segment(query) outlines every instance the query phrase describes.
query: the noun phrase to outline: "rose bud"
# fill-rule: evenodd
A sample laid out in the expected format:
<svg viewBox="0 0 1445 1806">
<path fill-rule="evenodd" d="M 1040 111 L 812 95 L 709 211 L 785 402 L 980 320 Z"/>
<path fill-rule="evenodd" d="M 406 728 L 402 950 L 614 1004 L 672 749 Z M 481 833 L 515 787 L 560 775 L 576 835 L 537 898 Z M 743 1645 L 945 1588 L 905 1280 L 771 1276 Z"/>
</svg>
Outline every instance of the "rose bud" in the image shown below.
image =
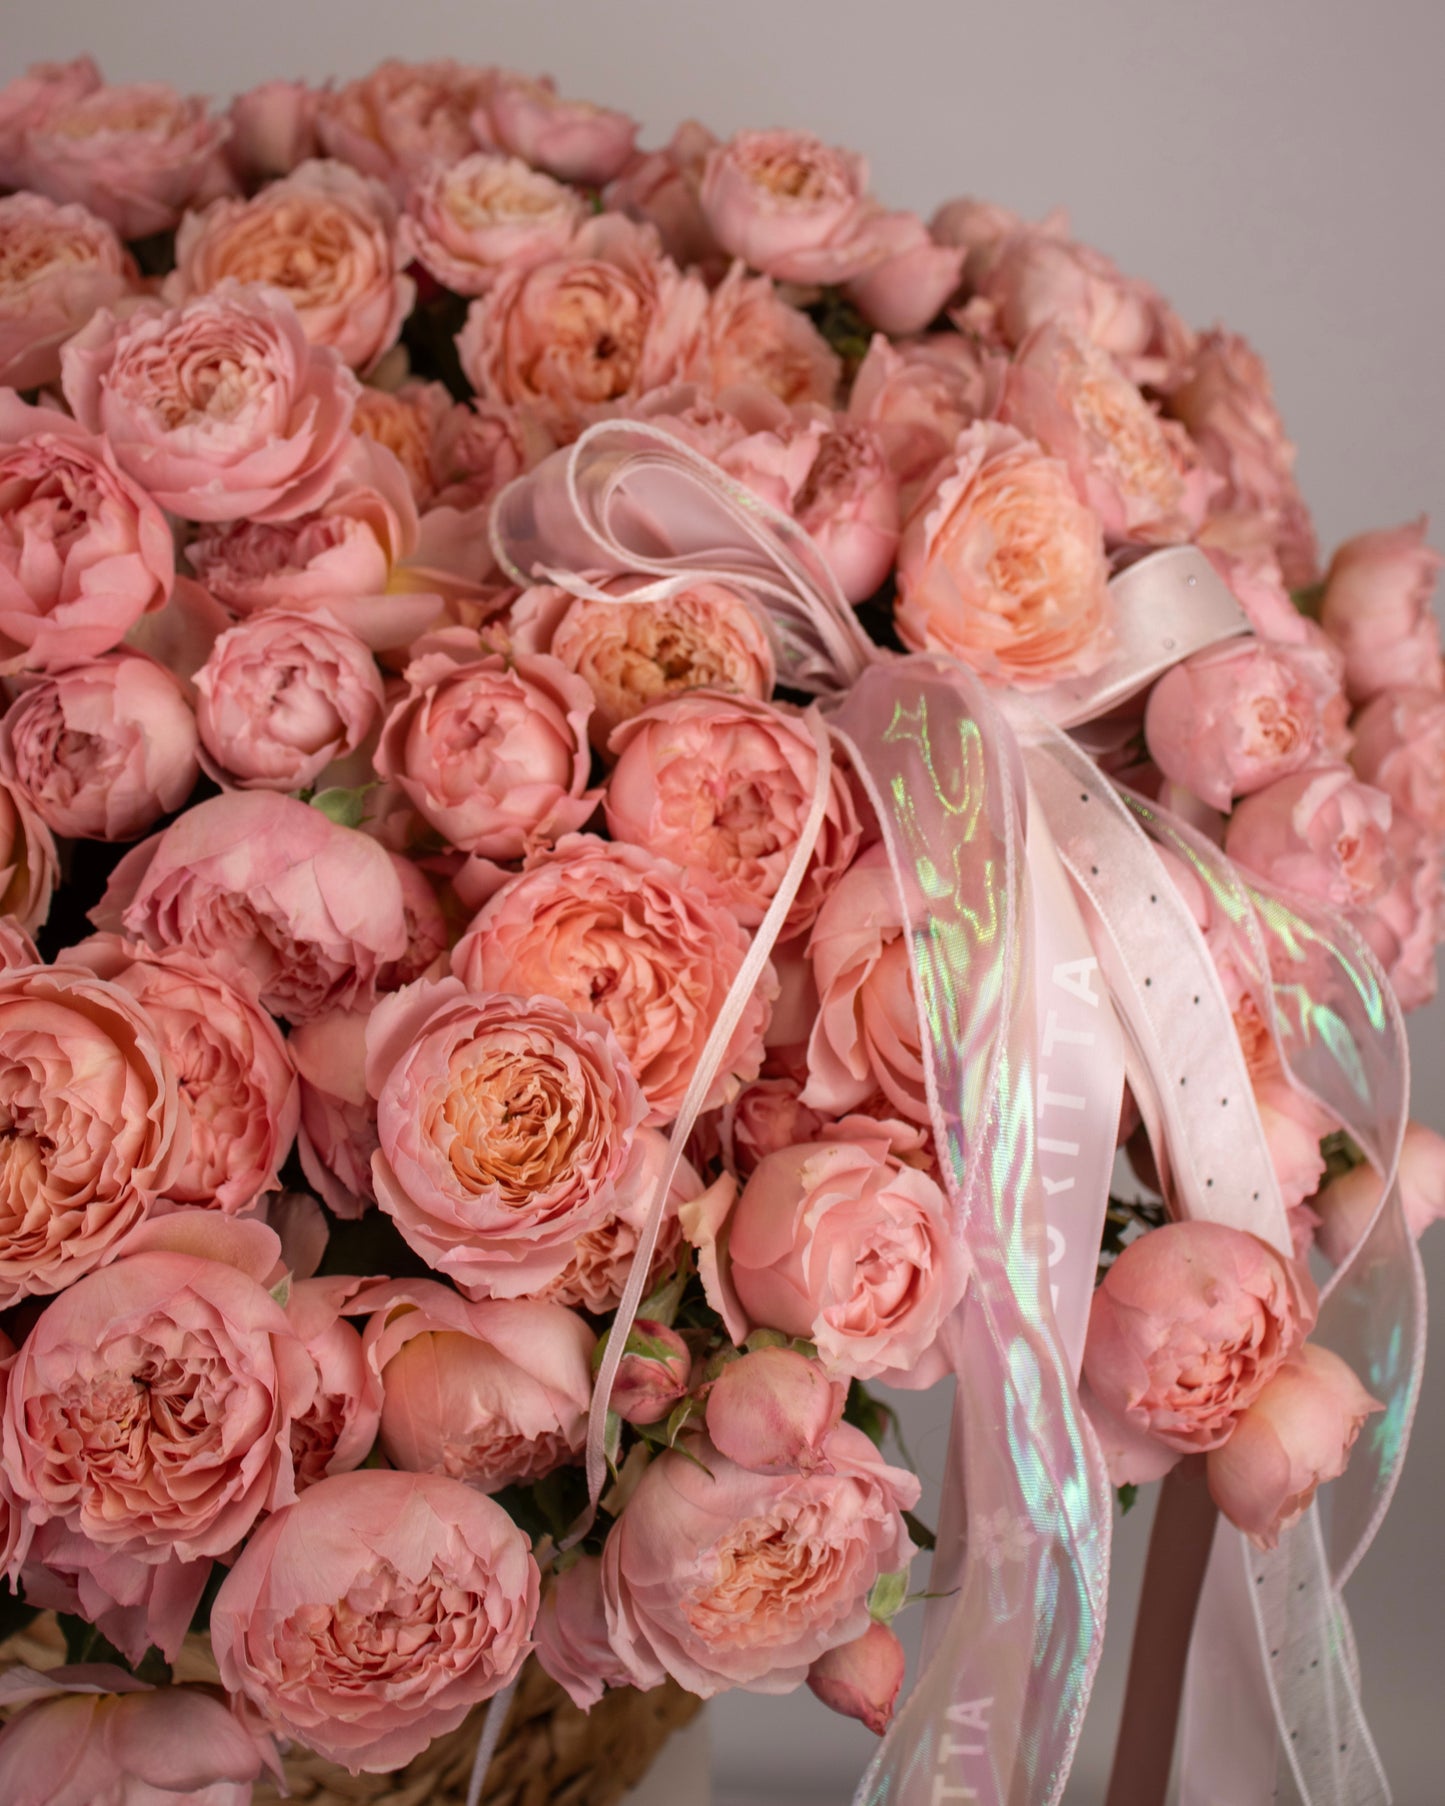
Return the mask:
<svg viewBox="0 0 1445 1806">
<path fill-rule="evenodd" d="M 1348 689 L 1352 699 L 1362 703 L 1387 688 L 1409 685 L 1438 690 L 1445 686 L 1440 653 L 1440 630 L 1431 609 L 1431 598 L 1443 555 L 1424 541 L 1425 520 L 1357 535 L 1337 548 L 1327 574 L 1320 614 L 1322 628 L 1341 646 L 1346 658 Z"/>
<path fill-rule="evenodd" d="M 817 1363 L 787 1347 L 764 1347 L 726 1365 L 707 1395 L 706 1420 L 709 1437 L 720 1451 L 747 1471 L 774 1475 L 815 1470 L 826 1465 L 822 1452 L 823 1442 L 840 1421 L 847 1393 L 846 1384 L 830 1380 Z"/>
<path fill-rule="evenodd" d="M 905 1671 L 906 1659 L 902 1644 L 889 1626 L 874 1620 L 860 1637 L 828 1651 L 813 1664 L 806 1679 L 810 1690 L 831 1710 L 858 1720 L 881 1737 L 891 1721 Z"/>
<path fill-rule="evenodd" d="M 1209 1490 L 1222 1512 L 1260 1548 L 1274 1549 L 1281 1532 L 1295 1523 L 1307 1509 L 1319 1485 L 1340 1475 L 1366 1416 L 1384 1408 L 1366 1392 L 1349 1365 L 1328 1350 L 1307 1342 L 1288 1360 L 1237 1423 L 1227 1442 L 1207 1455 Z"/>
<path fill-rule="evenodd" d="M 1084 1358 L 1084 1374 L 1096 1398 L 1130 1430 L 1148 1434 L 1183 1454 L 1212 1449 L 1224 1444 L 1240 1417 L 1299 1346 L 1314 1316 L 1314 1296 L 1308 1278 L 1260 1239 L 1244 1231 L 1207 1221 L 1167 1223 L 1125 1247 L 1094 1294 Z"/>
<path fill-rule="evenodd" d="M 1328 1259 L 1338 1265 L 1347 1258 L 1366 1229 L 1378 1205 L 1382 1189 L 1380 1175 L 1365 1161 L 1326 1184 L 1312 1201 L 1320 1220 L 1317 1235 L 1318 1244 Z M 1431 1222 L 1445 1216 L 1445 1138 L 1424 1124 L 1411 1121 L 1407 1126 L 1400 1154 L 1398 1184 L 1406 1224 L 1417 1240 Z"/>
<path fill-rule="evenodd" d="M 683 1338 L 670 1328 L 651 1319 L 637 1319 L 628 1335 L 611 1394 L 611 1410 L 632 1425 L 651 1425 L 664 1419 L 688 1391 L 692 1356 Z M 593 1363 L 598 1369 L 605 1349 L 605 1339 L 598 1344 Z"/>
</svg>

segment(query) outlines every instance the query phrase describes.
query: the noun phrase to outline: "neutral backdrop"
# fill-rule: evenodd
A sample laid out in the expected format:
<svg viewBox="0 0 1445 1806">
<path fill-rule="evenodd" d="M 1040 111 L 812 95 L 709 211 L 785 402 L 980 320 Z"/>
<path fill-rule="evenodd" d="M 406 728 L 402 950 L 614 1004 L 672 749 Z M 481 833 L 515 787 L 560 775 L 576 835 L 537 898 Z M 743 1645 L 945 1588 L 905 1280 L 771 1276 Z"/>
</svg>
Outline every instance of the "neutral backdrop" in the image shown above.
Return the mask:
<svg viewBox="0 0 1445 1806">
<path fill-rule="evenodd" d="M 869 154 L 878 193 L 926 213 L 947 196 L 970 191 L 1034 216 L 1064 203 L 1079 233 L 1158 285 L 1199 325 L 1222 320 L 1250 335 L 1269 361 L 1325 546 L 1354 531 L 1433 512 L 1445 529 L 1445 242 L 1440 231 L 1445 149 L 1445 8 L 1439 0 L 1053 0 L 984 5 L 957 0 L 527 0 L 488 5 L 469 0 L 6 0 L 0 37 L 0 81 L 36 60 L 92 51 L 111 80 L 156 79 L 222 95 L 277 75 L 351 77 L 388 55 L 445 56 L 555 74 L 563 90 L 631 110 L 651 144 L 689 115 L 725 134 L 742 126 L 797 125 Z M 1445 1476 L 1445 1344 L 1432 1359 L 1411 1457 L 1386 1530 L 1350 1589 L 1374 1728 L 1403 1806 L 1439 1806 L 1445 1587 L 1440 1498 Z M 735 1696 L 710 1709 L 719 1806 L 843 1806 L 869 1749 L 868 1734 L 827 1714 L 806 1693 L 782 1700 Z M 1091 1806 L 1101 1795 L 1147 1513 L 1141 1506 L 1121 1531 L 1112 1639 L 1068 1802 Z M 1445 1128 L 1445 1014 L 1438 1006 L 1415 1019 L 1416 1114 Z M 913 1404 L 914 1452 L 925 1469 L 941 1462 L 943 1408 L 937 1399 Z M 1424 1243 L 1436 1285 L 1445 1282 L 1445 1227 Z"/>
</svg>

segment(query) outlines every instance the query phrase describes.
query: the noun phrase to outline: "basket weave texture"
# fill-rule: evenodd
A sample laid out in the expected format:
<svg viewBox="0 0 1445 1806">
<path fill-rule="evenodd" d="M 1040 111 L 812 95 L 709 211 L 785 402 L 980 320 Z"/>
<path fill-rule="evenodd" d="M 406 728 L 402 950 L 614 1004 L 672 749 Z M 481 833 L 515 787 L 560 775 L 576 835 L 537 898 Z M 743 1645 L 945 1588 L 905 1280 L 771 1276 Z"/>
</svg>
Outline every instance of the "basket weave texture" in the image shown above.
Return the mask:
<svg viewBox="0 0 1445 1806">
<path fill-rule="evenodd" d="M 589 1714 L 580 1711 L 534 1660 L 527 1661 L 482 1792 L 482 1806 L 612 1806 L 643 1778 L 668 1736 L 695 1716 L 702 1702 L 670 1681 L 645 1693 L 626 1688 L 609 1690 Z M 392 1775 L 352 1774 L 295 1745 L 283 1760 L 289 1792 L 285 1797 L 268 1780 L 256 1784 L 254 1806 L 462 1806 L 487 1707 L 480 1707 L 456 1730 L 438 1738 L 406 1768 Z M 0 1669 L 21 1662 L 43 1671 L 65 1660 L 63 1638 L 54 1616 L 46 1613 L 0 1647 Z M 216 1683 L 217 1673 L 206 1638 L 189 1637 L 173 1669 L 177 1681 Z"/>
</svg>

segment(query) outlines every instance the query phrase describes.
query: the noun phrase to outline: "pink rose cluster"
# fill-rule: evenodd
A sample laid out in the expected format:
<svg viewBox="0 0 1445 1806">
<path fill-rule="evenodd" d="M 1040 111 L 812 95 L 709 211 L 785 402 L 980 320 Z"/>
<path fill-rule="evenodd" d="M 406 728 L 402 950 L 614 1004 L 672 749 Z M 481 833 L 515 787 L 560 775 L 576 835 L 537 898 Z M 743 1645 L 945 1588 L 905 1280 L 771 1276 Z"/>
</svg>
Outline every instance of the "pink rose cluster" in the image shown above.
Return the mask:
<svg viewBox="0 0 1445 1806">
<path fill-rule="evenodd" d="M 598 421 L 645 420 L 788 521 L 871 632 L 1030 696 L 1101 669 L 1115 644 L 1113 575 L 1154 549 L 1197 545 L 1233 589 L 1253 631 L 1175 666 L 1130 706 L 1126 778 L 1186 816 L 1262 880 L 1346 911 L 1410 1008 L 1432 994 L 1445 854 L 1445 686 L 1422 523 L 1348 541 L 1323 575 L 1265 368 L 1240 338 L 1189 330 L 1157 293 L 1066 233 L 964 198 L 925 221 L 874 196 L 863 159 L 799 131 L 679 132 L 649 149 L 628 117 L 501 68 L 393 61 L 345 85 L 271 81 L 218 110 L 160 85 L 109 85 L 85 58 L 35 68 L 0 92 L 0 1566 L 27 1603 L 92 1624 L 119 1658 L 4 1694 L 0 1794 L 27 1797 L 33 1750 L 71 1739 L 75 1796 L 245 1804 L 280 1738 L 358 1771 L 396 1771 L 537 1659 L 583 1708 L 609 1687 L 796 1688 L 882 1731 L 900 1690 L 903 1650 L 887 1621 L 906 1591 L 920 1483 L 875 1447 L 869 1385 L 928 1386 L 973 1265 L 954 1228 L 905 921 L 873 804 L 817 709 L 778 686 L 778 645 L 762 598 L 744 582 L 575 572 L 523 587 L 492 548 L 496 497 Z M 1306 1341 L 1314 1296 L 1302 1271 L 1243 1233 L 1176 1223 L 1125 1251 L 1097 1292 L 1086 1367 L 1093 1406 L 1121 1480 L 1200 1453 L 1223 1510 L 1267 1542 L 1338 1469 L 1373 1403 L 1341 1362 Z M 1320 1141 L 1340 1126 L 1290 1087 L 1226 931 L 1181 865 L 1176 874 L 1216 955 L 1296 1231 L 1342 1259 L 1377 1206 L 1366 1169 L 1327 1171 Z M 644 1308 L 625 1334 L 609 1423 L 613 1477 L 586 1537 L 559 1553 L 584 1506 L 589 1412 L 630 1273 L 646 1260 Z M 203 1599 L 223 1692 L 155 1691 L 129 1670 L 175 1656 Z M 1445 1207 L 1441 1146 L 1413 1131 L 1406 1198 L 1416 1230 Z M 784 917 L 767 959 L 748 957 L 769 912 Z"/>
</svg>

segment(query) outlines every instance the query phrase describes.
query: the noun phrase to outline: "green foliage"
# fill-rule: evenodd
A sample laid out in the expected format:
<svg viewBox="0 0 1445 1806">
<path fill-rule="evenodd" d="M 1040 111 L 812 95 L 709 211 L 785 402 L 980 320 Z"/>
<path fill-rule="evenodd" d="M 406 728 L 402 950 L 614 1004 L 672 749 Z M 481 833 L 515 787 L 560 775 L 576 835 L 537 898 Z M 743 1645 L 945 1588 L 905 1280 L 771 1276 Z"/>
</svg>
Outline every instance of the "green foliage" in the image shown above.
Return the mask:
<svg viewBox="0 0 1445 1806">
<path fill-rule="evenodd" d="M 1137 1501 L 1139 1489 L 1137 1484 L 1127 1483 L 1116 1488 L 1121 1515 L 1127 1515 Z"/>
</svg>

